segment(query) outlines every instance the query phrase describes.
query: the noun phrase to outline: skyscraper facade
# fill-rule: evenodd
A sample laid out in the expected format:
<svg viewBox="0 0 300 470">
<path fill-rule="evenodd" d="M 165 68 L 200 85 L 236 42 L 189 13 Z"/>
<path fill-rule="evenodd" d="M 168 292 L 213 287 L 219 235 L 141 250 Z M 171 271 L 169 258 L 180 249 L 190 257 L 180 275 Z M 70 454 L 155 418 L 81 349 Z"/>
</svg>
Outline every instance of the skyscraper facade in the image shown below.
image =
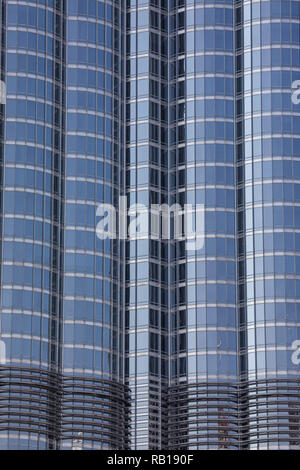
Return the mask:
<svg viewBox="0 0 300 470">
<path fill-rule="evenodd" d="M 5 448 L 91 448 L 124 448 L 128 439 L 126 428 L 126 395 L 124 386 L 123 333 L 124 329 L 123 274 L 124 266 L 121 260 L 117 241 L 98 239 L 95 230 L 97 202 L 114 203 L 122 190 L 123 130 L 124 88 L 122 47 L 124 51 L 124 11 L 118 2 L 44 0 L 31 2 L 2 1 L 2 80 L 6 82 L 7 99 L 2 111 L 2 232 L 1 335 L 6 347 L 6 360 L 1 372 L 1 396 L 3 408 L 1 419 L 1 446 Z"/>
<path fill-rule="evenodd" d="M 299 0 L 23 0 L 1 0 L 1 90 L 7 89 L 0 115 L 1 194 L 0 449 L 300 449 L 300 256 L 300 91 L 300 8 Z M 188 233 L 187 213 L 180 219 L 184 226 L 183 237 L 176 237 L 176 210 L 186 207 L 192 210 L 193 231 Z M 109 230 L 103 233 L 103 221 L 113 214 L 116 220 L 108 220 Z M 153 214 L 158 212 L 161 223 L 155 231 Z M 167 213 L 167 226 L 162 226 Z"/>
</svg>

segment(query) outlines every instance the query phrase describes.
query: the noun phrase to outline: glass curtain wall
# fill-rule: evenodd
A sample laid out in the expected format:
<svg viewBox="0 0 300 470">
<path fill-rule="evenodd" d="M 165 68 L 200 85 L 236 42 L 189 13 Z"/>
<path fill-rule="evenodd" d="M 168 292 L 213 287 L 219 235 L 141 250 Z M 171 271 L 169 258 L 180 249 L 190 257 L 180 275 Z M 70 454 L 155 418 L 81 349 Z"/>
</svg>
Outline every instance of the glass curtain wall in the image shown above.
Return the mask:
<svg viewBox="0 0 300 470">
<path fill-rule="evenodd" d="M 6 86 L 6 101 L 0 108 L 1 311 L 0 348 L 5 347 L 5 363 L 0 363 L 0 449 L 251 449 L 300 448 L 299 367 L 295 353 L 300 336 L 299 192 L 300 158 L 300 106 L 292 96 L 300 76 L 300 9 L 299 0 L 25 0 L 0 0 L 1 44 L 1 80 Z M 194 210 L 205 209 L 203 248 L 192 249 L 186 241 L 175 239 L 175 208 L 190 204 Z M 116 209 L 116 237 L 103 237 L 97 227 L 103 216 L 103 203 Z M 155 225 L 149 209 L 155 205 L 162 223 L 162 212 L 171 217 L 170 234 L 163 224 Z M 127 209 L 124 221 L 117 219 Z"/>
<path fill-rule="evenodd" d="M 241 364 L 242 379 L 248 381 L 246 398 L 249 432 L 243 437 L 250 449 L 276 449 L 299 448 L 300 436 L 299 399 L 299 366 L 293 362 L 293 343 L 299 339 L 300 314 L 299 255 L 299 198 L 300 114 L 299 105 L 293 104 L 291 92 L 293 82 L 299 78 L 299 48 L 300 4 L 294 1 L 236 1 L 237 47 L 237 136 L 239 185 L 241 196 L 239 203 L 242 208 L 239 229 L 242 239 L 240 246 L 240 304 L 243 321 L 242 334 L 242 347 L 247 349 Z"/>
<path fill-rule="evenodd" d="M 169 399 L 172 427 L 169 431 L 170 447 L 175 448 L 203 449 L 208 448 L 232 449 L 238 447 L 237 408 L 238 353 L 237 346 L 235 221 L 234 72 L 234 5 L 232 0 L 197 2 L 187 0 L 174 3 L 177 36 L 176 45 L 176 55 L 178 67 L 177 96 L 178 100 L 177 145 L 178 159 L 177 163 L 178 189 L 180 193 L 181 168 L 185 168 L 185 202 L 195 207 L 205 205 L 205 240 L 202 250 L 185 250 L 185 265 L 182 266 L 180 250 L 177 257 L 179 272 L 185 269 L 186 312 L 178 312 L 179 365 L 184 366 L 182 355 L 186 346 L 187 371 L 179 368 L 177 378 L 172 377 Z M 185 80 L 180 79 L 184 67 Z M 180 126 L 185 119 L 185 128 Z"/>
<path fill-rule="evenodd" d="M 129 431 L 126 427 L 126 398 L 123 384 L 124 278 L 123 248 L 118 238 L 101 240 L 96 234 L 98 204 L 109 203 L 117 207 L 123 181 L 123 144 L 124 84 L 122 80 L 124 63 L 123 6 L 118 2 L 29 0 L 25 2 L 1 1 L 2 37 L 2 75 L 7 87 L 7 100 L 2 115 L 5 142 L 0 151 L 3 164 L 2 193 L 1 338 L 6 347 L 6 364 L 0 367 L 1 403 L 0 444 L 2 448 L 54 449 L 59 448 L 127 448 Z"/>
<path fill-rule="evenodd" d="M 59 412 L 59 382 L 57 374 L 60 368 L 61 281 L 60 277 L 62 240 L 61 231 L 62 218 L 63 132 L 63 70 L 64 2 L 49 1 L 31 2 L 2 1 L 2 79 L 6 81 L 7 91 L 4 131 L 5 144 L 2 148 L 2 168 L 3 174 L 2 203 L 1 334 L 6 346 L 6 366 L 1 368 L 2 400 L 0 444 L 2 448 L 23 448 L 36 449 L 55 448 L 58 442 L 57 423 Z"/>
<path fill-rule="evenodd" d="M 167 384 L 168 364 L 168 240 L 161 240 L 159 236 L 149 237 L 151 222 L 149 211 L 150 204 L 162 205 L 168 202 L 168 176 L 167 155 L 168 133 L 168 19 L 167 2 L 158 0 L 127 1 L 127 74 L 126 115 L 127 121 L 126 186 L 129 215 L 130 239 L 126 244 L 126 380 L 131 392 L 132 449 L 148 449 L 161 448 L 166 444 L 164 426 L 166 408 L 162 402 Z"/>
</svg>

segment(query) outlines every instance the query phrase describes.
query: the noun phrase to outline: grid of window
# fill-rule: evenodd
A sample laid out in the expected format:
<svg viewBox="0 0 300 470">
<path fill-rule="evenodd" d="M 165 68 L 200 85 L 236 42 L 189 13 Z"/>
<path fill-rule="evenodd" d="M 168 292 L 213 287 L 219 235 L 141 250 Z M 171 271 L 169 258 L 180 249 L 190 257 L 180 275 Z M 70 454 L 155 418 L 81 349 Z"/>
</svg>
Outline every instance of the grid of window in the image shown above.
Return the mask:
<svg viewBox="0 0 300 470">
<path fill-rule="evenodd" d="M 289 433 L 289 417 L 285 411 L 289 407 L 298 406 L 295 394 L 285 394 L 284 387 L 288 390 L 291 385 L 278 386 L 278 399 L 283 401 L 279 412 L 278 400 L 261 400 L 260 396 L 265 387 L 264 381 L 284 377 L 296 384 L 300 374 L 297 365 L 293 364 L 291 348 L 293 341 L 298 339 L 300 331 L 299 276 L 299 242 L 298 238 L 299 212 L 298 193 L 300 142 L 299 110 L 291 101 L 291 84 L 300 74 L 299 49 L 299 2 L 290 1 L 286 2 L 246 1 L 236 6 L 236 41 L 237 57 L 236 94 L 237 121 L 236 128 L 238 148 L 237 162 L 239 261 L 239 297 L 241 328 L 241 374 L 244 379 L 258 381 L 249 398 L 250 433 L 248 437 L 251 448 L 287 448 L 296 444 L 296 437 Z M 274 419 L 279 419 L 275 426 Z"/>
<path fill-rule="evenodd" d="M 124 327 L 122 278 L 123 274 L 119 243 L 113 240 L 99 240 L 96 235 L 96 210 L 99 203 L 117 204 L 122 178 L 123 140 L 122 116 L 124 84 L 121 78 L 124 13 L 118 2 L 44 0 L 23 2 L 11 1 L 1 2 L 5 37 L 5 79 L 7 86 L 7 101 L 5 109 L 5 141 L 3 171 L 2 301 L 1 336 L 6 346 L 6 365 L 11 367 L 11 373 L 24 381 L 24 401 L 11 380 L 2 400 L 8 404 L 10 417 L 7 426 L 1 426 L 1 446 L 16 448 L 72 448 L 82 435 L 83 448 L 114 448 L 127 445 L 119 440 L 120 429 L 125 434 L 125 395 L 121 385 L 123 370 L 122 352 Z M 51 377 L 41 379 L 41 408 L 30 407 L 27 400 L 25 367 L 33 375 L 43 371 L 56 375 L 57 391 Z M 94 404 L 88 401 L 89 394 L 98 388 L 107 388 L 104 399 L 100 393 Z M 119 418 L 118 424 L 114 418 L 105 420 L 108 406 L 113 409 L 113 399 Z M 84 415 L 77 414 L 81 399 L 87 405 Z M 38 408 L 45 419 L 34 425 Z M 97 406 L 98 415 L 92 419 L 88 412 Z M 19 415 L 14 404 L 16 393 L 19 401 Z M 32 387 L 32 400 L 38 396 Z M 25 425 L 26 415 L 32 424 Z M 69 387 L 69 375 L 74 383 Z"/>
<path fill-rule="evenodd" d="M 121 72 L 123 67 L 122 52 L 122 34 L 124 14 L 118 2 L 81 2 L 68 2 L 66 29 L 66 143 L 65 196 L 64 316 L 63 356 L 62 367 L 65 375 L 94 377 L 96 390 L 98 378 L 118 381 L 123 373 L 123 364 L 119 354 L 123 347 L 124 315 L 120 314 L 123 302 L 121 285 L 120 246 L 118 240 L 99 239 L 95 230 L 96 210 L 100 203 L 118 205 L 121 184 L 122 132 L 123 87 Z M 79 418 L 70 412 L 68 420 L 72 420 L 73 439 L 79 439 L 78 434 L 83 436 L 84 448 L 115 447 L 110 442 L 109 436 L 97 428 L 99 421 L 90 417 L 88 411 Z M 83 399 L 90 389 L 81 383 L 80 377 L 74 387 Z M 64 449 L 70 446 L 70 429 L 63 443 Z M 77 401 L 75 393 L 73 407 L 82 406 Z M 68 421 L 68 429 L 72 423 Z"/>
<path fill-rule="evenodd" d="M 129 208 L 136 204 L 142 204 L 148 208 L 150 204 L 162 204 L 167 202 L 168 184 L 167 152 L 168 136 L 168 21 L 167 2 L 162 1 L 136 2 L 127 2 L 127 99 L 126 112 L 127 124 L 126 185 Z M 162 240 L 153 240 L 138 234 L 136 238 L 127 242 L 126 253 L 126 289 L 127 327 L 126 342 L 126 378 L 131 391 L 132 429 L 132 447 L 137 449 L 162 448 L 164 439 L 164 415 L 162 396 L 167 383 L 168 369 L 168 333 L 168 243 Z"/>
<path fill-rule="evenodd" d="M 1 47 L 0 71 L 7 90 L 6 105 L 0 105 L 1 314 L 0 336 L 6 347 L 6 365 L 0 364 L 0 448 L 59 449 L 243 449 L 300 448 L 299 365 L 293 362 L 293 345 L 300 337 L 300 109 L 291 98 L 292 83 L 300 79 L 300 6 L 297 0 L 0 0 Z M 148 210 L 154 204 L 161 208 L 189 205 L 204 212 L 204 247 L 191 251 L 186 241 L 174 239 L 174 213 L 171 218 L 171 240 L 164 239 L 161 225 L 159 237 L 150 236 L 153 221 Z M 120 215 L 120 196 L 127 197 L 129 237 L 121 240 L 117 222 L 117 239 L 97 237 L 98 205 L 111 204 Z M 144 213 L 147 209 L 149 231 L 144 232 Z"/>
<path fill-rule="evenodd" d="M 61 285 L 60 281 L 62 234 L 61 230 L 62 216 L 63 146 L 62 140 L 63 124 L 63 69 L 64 3 L 51 0 L 40 2 L 38 6 L 30 1 L 25 4 L 10 0 L 2 3 L 3 21 L 5 25 L 6 39 L 5 79 L 7 86 L 7 100 L 5 108 L 5 140 L 3 166 L 3 208 L 1 286 L 1 333 L 6 345 L 6 362 L 15 370 L 24 367 L 35 369 L 58 371 L 60 357 L 59 343 L 60 327 L 60 303 Z M 56 447 L 56 435 L 51 425 L 47 434 L 41 423 L 30 432 L 25 428 L 21 430 L 12 419 L 7 430 L 0 433 L 5 442 L 14 447 L 18 445 L 31 448 Z M 20 410 L 25 408 L 33 421 L 37 419 L 24 398 L 24 403 L 21 396 Z M 12 382 L 8 394 L 14 396 L 14 387 Z M 47 404 L 43 403 L 43 413 L 48 413 Z M 50 400 L 50 409 L 54 402 Z"/>
</svg>

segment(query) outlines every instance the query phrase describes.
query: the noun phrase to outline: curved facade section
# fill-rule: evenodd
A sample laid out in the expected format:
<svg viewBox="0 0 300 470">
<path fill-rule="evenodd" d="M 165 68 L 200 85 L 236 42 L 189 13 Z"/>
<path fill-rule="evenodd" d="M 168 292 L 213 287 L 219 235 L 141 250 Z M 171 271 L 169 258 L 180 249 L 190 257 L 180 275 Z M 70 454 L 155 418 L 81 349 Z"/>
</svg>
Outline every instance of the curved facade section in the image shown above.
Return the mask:
<svg viewBox="0 0 300 470">
<path fill-rule="evenodd" d="M 66 374 L 84 374 L 106 378 L 117 377 L 122 374 L 118 353 L 119 347 L 119 316 L 120 268 L 118 253 L 118 241 L 110 238 L 100 239 L 96 232 L 97 224 L 101 219 L 96 213 L 99 205 L 108 204 L 115 206 L 119 202 L 121 169 L 120 165 L 121 145 L 121 137 L 122 85 L 120 77 L 121 61 L 121 9 L 108 2 L 69 2 L 67 22 L 66 67 L 66 141 L 65 244 L 64 311 L 64 346 L 63 369 Z"/>
<path fill-rule="evenodd" d="M 296 388 L 299 378 L 299 367 L 293 360 L 293 343 L 299 339 L 300 328 L 299 211 L 300 107 L 293 104 L 291 92 L 293 83 L 300 75 L 299 46 L 300 18 L 299 3 L 292 1 L 264 2 L 243 2 L 236 6 L 237 30 L 237 122 L 238 172 L 243 180 L 239 186 L 240 202 L 244 207 L 240 213 L 239 233 L 242 239 L 239 255 L 241 295 L 240 299 L 242 326 L 241 342 L 246 352 L 241 364 L 241 376 L 249 385 L 249 445 L 251 449 L 285 449 L 298 447 L 294 429 L 299 429 L 299 400 L 293 390 L 293 382 Z"/>
<path fill-rule="evenodd" d="M 9 366 L 10 367 L 0 366 L 0 414 L 1 448 L 13 450 L 46 450 L 59 440 L 60 430 L 61 382 L 58 374 L 36 368 Z M 30 432 L 30 440 L 27 439 Z"/>
<path fill-rule="evenodd" d="M 173 450 L 200 449 L 204 449 L 212 448 L 220 450 L 239 449 L 240 441 L 240 432 L 241 426 L 239 426 L 241 417 L 239 407 L 239 385 L 226 382 L 210 383 L 201 383 L 197 382 L 170 388 L 168 396 L 168 448 Z"/>
<path fill-rule="evenodd" d="M 122 126 L 124 106 L 123 100 L 124 86 L 122 79 L 124 38 L 123 34 L 124 12 L 120 2 L 68 1 L 66 27 L 66 163 L 65 167 L 64 320 L 62 373 L 71 378 L 63 382 L 63 389 L 69 389 L 69 380 L 73 381 L 74 393 L 73 404 L 68 407 L 67 421 L 63 426 L 63 448 L 71 447 L 70 436 L 73 430 L 72 440 L 78 440 L 78 432 L 82 433 L 83 448 L 109 448 L 112 439 L 109 428 L 101 445 L 101 428 L 97 431 L 100 421 L 91 421 L 88 402 L 90 393 L 87 383 L 94 380 L 96 389 L 97 381 L 108 380 L 122 383 L 123 367 L 124 302 L 122 285 L 123 269 L 120 239 L 110 237 L 104 238 L 98 237 L 97 227 L 105 213 L 97 209 L 109 204 L 117 209 L 122 189 L 123 130 Z M 86 413 L 82 414 L 81 430 L 77 432 L 78 418 L 75 411 L 77 402 L 76 394 L 81 388 L 87 406 Z M 87 377 L 85 386 L 81 377 Z M 68 394 L 70 401 L 73 394 Z"/>
<path fill-rule="evenodd" d="M 11 378 L 18 369 L 28 368 L 28 374 L 40 372 L 41 389 L 45 395 L 49 395 L 49 401 L 40 400 L 41 415 L 49 415 L 49 421 L 56 412 L 51 388 L 46 385 L 52 381 L 52 374 L 58 373 L 60 365 L 61 279 L 61 247 L 63 156 L 63 64 L 64 2 L 54 5 L 53 0 L 38 5 L 34 2 L 2 1 L 1 5 L 3 18 L 2 25 L 2 38 L 6 38 L 3 53 L 7 94 L 5 107 L 3 173 L 1 296 L 1 336 L 6 348 L 6 372 L 10 366 L 12 372 L 8 376 L 9 395 L 14 395 L 15 383 Z M 15 407 L 16 416 L 0 426 L 0 446 L 18 448 L 53 448 L 57 446 L 56 436 L 52 434 L 51 427 L 34 425 L 32 430 L 28 419 L 26 428 L 24 417 L 32 413 L 25 393 L 19 395 L 19 413 Z M 16 432 L 17 418 L 22 424 L 22 431 Z M 9 407 L 8 396 L 2 404 Z M 24 371 L 24 391 L 27 379 Z"/>
<path fill-rule="evenodd" d="M 61 449 L 68 448 L 73 450 L 92 449 L 128 449 L 130 440 L 130 428 L 128 412 L 129 400 L 128 393 L 124 386 L 108 381 L 83 377 L 63 377 L 59 374 L 26 367 L 10 367 L 0 366 L 0 425 L 3 438 L 2 445 L 3 449 L 44 450 L 49 448 L 49 444 L 42 437 L 46 436 L 51 437 L 52 442 L 58 442 Z M 29 445 L 26 437 L 28 430 L 33 437 Z"/>
<path fill-rule="evenodd" d="M 129 403 L 129 396 L 125 386 L 110 381 L 85 377 L 64 377 L 62 391 L 62 410 L 61 425 L 62 449 L 68 449 L 79 450 L 86 449 L 101 450 L 115 449 L 121 450 L 128 449 L 130 444 Z"/>
<path fill-rule="evenodd" d="M 185 414 L 186 449 L 219 448 L 217 393 L 227 395 L 226 383 L 234 385 L 238 380 L 237 321 L 236 309 L 235 206 L 234 87 L 234 3 L 229 1 L 179 2 L 174 3 L 175 16 L 184 33 L 181 40 L 185 42 L 184 59 L 185 81 L 177 77 L 177 88 L 184 88 L 184 100 L 178 102 L 178 111 L 182 105 L 185 113 L 185 144 L 181 150 L 184 156 L 182 163 L 186 173 L 184 188 L 185 203 L 197 208 L 205 208 L 204 239 L 203 248 L 198 250 L 185 250 L 184 261 L 177 260 L 179 272 L 186 272 L 179 285 L 179 294 L 184 289 L 186 293 L 184 302 L 187 312 L 179 312 L 178 325 L 176 334 L 179 347 L 178 354 L 179 365 L 186 359 L 186 370 L 171 377 L 170 397 L 177 386 L 179 402 L 183 408 L 177 412 Z M 234 427 L 229 431 L 234 434 L 237 430 L 228 408 L 224 407 L 220 414 L 220 420 L 226 420 Z M 198 386 L 201 391 L 201 399 L 191 397 Z M 180 389 L 187 390 L 190 397 L 187 401 L 180 394 Z M 235 438 L 228 440 L 228 448 L 235 448 Z M 180 318 L 186 313 L 186 324 L 180 327 Z M 176 440 L 171 432 L 172 447 L 176 449 Z M 203 413 L 208 412 L 212 406 L 212 412 L 204 417 Z M 187 345 L 180 350 L 185 340 Z M 214 389 L 219 390 L 214 397 Z"/>
<path fill-rule="evenodd" d="M 234 168 L 234 74 L 233 25 L 233 1 L 219 2 L 192 5 L 188 4 L 186 8 L 186 59 L 187 63 L 186 90 L 186 173 L 186 203 L 205 205 L 205 238 L 203 250 L 187 252 L 187 260 L 188 344 L 188 380 L 193 382 L 196 377 L 199 381 L 235 381 L 237 377 L 236 310 L 235 283 L 235 191 Z"/>
<path fill-rule="evenodd" d="M 240 404 L 241 408 L 247 417 L 243 422 L 241 448 L 260 449 L 282 449 L 299 450 L 300 444 L 300 397 L 300 382 L 299 378 L 279 378 L 266 378 L 248 382 L 246 387 L 242 388 L 243 392 Z"/>
<path fill-rule="evenodd" d="M 126 438 L 118 439 L 125 417 L 123 390 L 123 370 L 124 292 L 122 281 L 124 276 L 120 242 L 116 239 L 100 239 L 97 235 L 97 209 L 100 204 L 111 204 L 117 208 L 122 189 L 123 133 L 122 123 L 124 84 L 122 80 L 124 38 L 122 34 L 124 18 L 121 2 L 99 1 L 2 1 L 2 74 L 8 87 L 3 124 L 5 142 L 3 152 L 1 302 L 1 339 L 6 351 L 5 367 L 2 371 L 2 383 L 8 378 L 0 399 L 8 421 L 0 420 L 0 447 L 42 449 L 72 448 L 80 443 L 81 448 L 116 448 L 118 444 L 124 449 Z M 115 404 L 108 398 L 94 405 L 97 413 L 91 421 L 88 397 L 97 388 L 117 399 Z M 76 409 L 79 391 L 86 395 L 87 408 L 78 431 Z M 39 377 L 39 392 L 33 385 L 31 407 L 27 394 L 27 377 Z M 113 416 L 115 408 L 121 420 L 116 428 Z M 37 409 L 43 418 L 36 424 Z M 106 381 L 110 381 L 111 389 L 104 390 Z M 14 406 L 14 396 L 18 396 L 18 408 Z"/>
</svg>

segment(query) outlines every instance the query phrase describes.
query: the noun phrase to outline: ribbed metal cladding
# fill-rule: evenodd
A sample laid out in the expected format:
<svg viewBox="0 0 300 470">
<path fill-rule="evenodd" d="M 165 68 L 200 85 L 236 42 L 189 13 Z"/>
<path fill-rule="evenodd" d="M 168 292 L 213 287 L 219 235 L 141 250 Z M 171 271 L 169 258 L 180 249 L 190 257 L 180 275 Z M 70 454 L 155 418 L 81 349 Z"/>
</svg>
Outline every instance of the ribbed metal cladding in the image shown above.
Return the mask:
<svg viewBox="0 0 300 470">
<path fill-rule="evenodd" d="M 224 383 L 206 383 L 178 385 L 169 389 L 168 398 L 168 449 L 222 449 L 226 450 L 235 449 L 300 449 L 300 379 L 270 379 L 239 383 L 235 385 Z"/>
<path fill-rule="evenodd" d="M 79 441 L 89 441 L 89 447 L 96 448 L 125 450 L 129 448 L 130 432 L 130 428 L 128 420 L 128 393 L 125 386 L 109 381 L 92 378 L 80 377 L 73 377 L 64 377 L 63 384 L 62 413 L 62 423 L 61 434 L 62 440 L 71 442 L 74 448 L 74 442 Z M 65 448 L 64 441 L 61 445 Z"/>
<path fill-rule="evenodd" d="M 31 433 L 47 439 L 49 449 L 57 446 L 60 432 L 61 398 L 61 377 L 55 373 L 38 369 L 28 368 L 8 367 L 0 366 L 0 432 L 15 433 Z"/>
<path fill-rule="evenodd" d="M 168 408 L 169 412 L 168 429 L 169 440 L 168 445 L 168 449 L 206 449 L 210 448 L 227 449 L 235 449 L 239 447 L 238 440 L 238 423 L 239 419 L 238 406 L 238 386 L 225 383 L 195 383 L 181 385 L 169 388 L 168 401 Z"/>
<path fill-rule="evenodd" d="M 244 443 L 248 447 L 255 449 L 300 449 L 300 379 L 275 379 L 251 381 L 241 386 L 240 395 L 240 413 L 244 413 L 248 418 L 248 423 L 245 419 L 241 421 L 242 425 L 241 432 L 244 436 Z"/>
<path fill-rule="evenodd" d="M 47 449 L 72 448 L 78 446 L 78 441 L 81 448 L 125 449 L 129 448 L 130 430 L 128 419 L 128 408 L 129 398 L 127 390 L 123 385 L 105 380 L 82 377 L 69 377 L 39 369 L 10 367 L 0 366 L 0 432 L 34 434 L 48 441 Z M 88 442 L 87 447 L 84 442 Z"/>
</svg>

